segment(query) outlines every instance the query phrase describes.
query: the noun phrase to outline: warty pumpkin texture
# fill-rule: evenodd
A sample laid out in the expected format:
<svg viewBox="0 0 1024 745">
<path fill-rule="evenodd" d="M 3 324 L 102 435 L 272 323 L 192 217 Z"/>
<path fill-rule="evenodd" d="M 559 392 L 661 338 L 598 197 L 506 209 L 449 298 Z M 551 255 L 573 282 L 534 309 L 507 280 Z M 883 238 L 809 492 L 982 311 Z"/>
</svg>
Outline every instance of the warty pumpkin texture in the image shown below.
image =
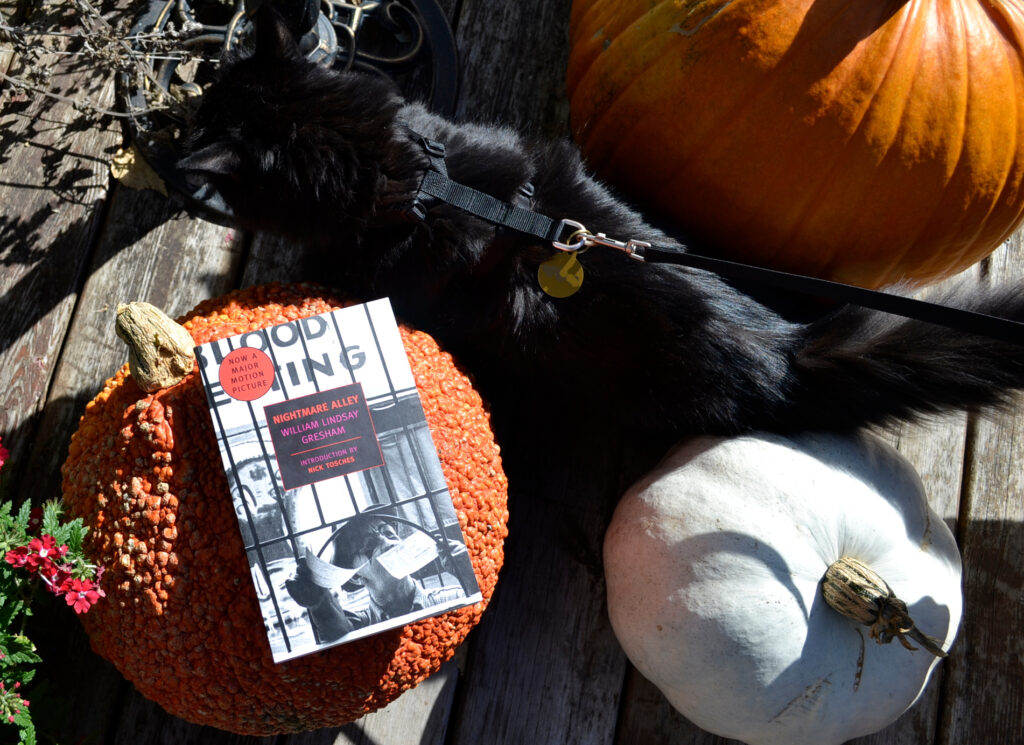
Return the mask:
<svg viewBox="0 0 1024 745">
<path fill-rule="evenodd" d="M 987 255 L 1012 233 L 1024 213 L 1024 9 L 1021 1 L 940 0 L 573 0 L 568 78 L 573 133 L 592 166 L 608 181 L 649 204 L 735 259 L 872 287 L 898 282 L 926 283 L 952 275 Z"/>
<path fill-rule="evenodd" d="M 196 369 L 177 385 L 148 394 L 139 389 L 125 365 L 87 406 L 63 469 L 63 497 L 71 515 L 82 517 L 89 528 L 85 549 L 105 570 L 101 581 L 107 597 L 82 618 L 94 649 L 110 661 L 145 696 L 182 719 L 247 735 L 293 732 L 343 724 L 384 705 L 440 668 L 478 621 L 494 589 L 507 533 L 507 485 L 487 411 L 471 382 L 429 335 L 400 326 L 400 331 L 483 598 L 481 603 L 274 665 L 229 490 L 212 431 L 205 396 Z M 270 285 L 245 289 L 201 304 L 181 320 L 196 344 L 333 310 L 346 304 L 322 288 L 309 285 Z"/>
</svg>

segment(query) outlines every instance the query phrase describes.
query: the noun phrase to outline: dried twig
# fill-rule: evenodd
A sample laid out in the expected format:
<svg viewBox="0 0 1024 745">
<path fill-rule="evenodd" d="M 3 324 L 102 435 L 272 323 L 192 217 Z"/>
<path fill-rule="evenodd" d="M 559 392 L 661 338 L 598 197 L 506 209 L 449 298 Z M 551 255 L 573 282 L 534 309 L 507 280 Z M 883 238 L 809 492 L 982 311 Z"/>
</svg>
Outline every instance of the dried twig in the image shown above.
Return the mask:
<svg viewBox="0 0 1024 745">
<path fill-rule="evenodd" d="M 90 116 L 113 117 L 134 117 L 170 108 L 174 103 L 153 74 L 153 63 L 166 60 L 185 62 L 199 56 L 186 48 L 183 42 L 195 34 L 199 25 L 186 23 L 183 28 L 168 27 L 133 34 L 128 19 L 109 22 L 89 0 L 70 0 L 78 27 L 72 31 L 30 23 L 12 25 L 0 19 L 0 51 L 12 51 L 17 59 L 19 74 L 0 73 L 0 100 L 18 92 L 31 98 L 39 96 L 70 104 L 76 112 Z M 146 107 L 128 112 L 119 112 L 100 105 L 86 96 L 68 96 L 56 90 L 53 81 L 53 56 L 64 58 L 75 58 L 83 65 L 91 65 L 106 74 L 126 76 L 147 93 Z"/>
</svg>

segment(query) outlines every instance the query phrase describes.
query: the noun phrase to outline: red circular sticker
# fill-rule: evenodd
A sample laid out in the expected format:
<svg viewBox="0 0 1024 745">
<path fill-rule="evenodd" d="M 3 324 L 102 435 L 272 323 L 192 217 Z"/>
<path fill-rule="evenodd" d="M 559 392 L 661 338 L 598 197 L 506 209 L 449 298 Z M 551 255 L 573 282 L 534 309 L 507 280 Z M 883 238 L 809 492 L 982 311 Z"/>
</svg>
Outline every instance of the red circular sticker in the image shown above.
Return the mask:
<svg viewBox="0 0 1024 745">
<path fill-rule="evenodd" d="M 244 347 L 232 351 L 224 358 L 219 367 L 219 381 L 226 394 L 232 398 L 244 401 L 252 401 L 258 399 L 272 387 L 275 375 L 273 363 L 269 356 L 259 349 Z"/>
</svg>

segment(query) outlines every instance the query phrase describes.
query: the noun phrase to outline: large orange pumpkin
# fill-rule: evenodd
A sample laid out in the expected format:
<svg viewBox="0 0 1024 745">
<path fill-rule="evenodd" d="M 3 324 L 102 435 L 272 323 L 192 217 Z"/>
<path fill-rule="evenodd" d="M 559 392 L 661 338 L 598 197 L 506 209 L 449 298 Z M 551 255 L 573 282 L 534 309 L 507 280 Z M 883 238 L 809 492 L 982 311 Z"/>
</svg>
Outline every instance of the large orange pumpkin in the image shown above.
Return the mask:
<svg viewBox="0 0 1024 745">
<path fill-rule="evenodd" d="M 274 665 L 228 485 L 212 430 L 203 389 L 196 370 L 178 384 L 146 394 L 124 367 L 86 408 L 63 469 L 63 497 L 71 515 L 83 518 L 90 529 L 85 548 L 105 570 L 101 581 L 107 595 L 82 618 L 94 649 L 109 660 L 147 697 L 183 719 L 243 734 L 264 735 L 340 725 L 384 705 L 440 668 L 479 619 L 493 591 L 502 562 L 507 516 L 507 486 L 485 408 L 471 383 L 429 335 L 399 327 L 483 598 L 481 603 Z M 333 310 L 342 303 L 319 287 L 270 285 L 240 291 L 202 304 L 183 319 L 196 344 Z"/>
<path fill-rule="evenodd" d="M 574 134 L 591 164 L 607 180 L 651 204 L 735 258 L 870 286 L 905 280 L 921 283 L 946 277 L 984 257 L 1012 233 L 1024 213 L 1024 4 L 1019 0 L 573 0 L 568 81 Z"/>
</svg>

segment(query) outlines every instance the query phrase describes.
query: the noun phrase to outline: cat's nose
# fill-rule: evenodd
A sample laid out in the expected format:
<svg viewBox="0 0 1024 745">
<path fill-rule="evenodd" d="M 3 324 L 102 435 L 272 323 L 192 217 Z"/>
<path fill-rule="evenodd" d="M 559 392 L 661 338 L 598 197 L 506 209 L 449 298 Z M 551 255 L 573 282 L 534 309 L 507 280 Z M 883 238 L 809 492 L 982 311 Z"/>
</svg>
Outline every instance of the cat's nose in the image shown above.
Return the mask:
<svg viewBox="0 0 1024 745">
<path fill-rule="evenodd" d="M 185 172 L 183 176 L 183 182 L 189 194 L 194 194 L 201 189 L 208 185 L 208 181 L 200 174 L 193 172 Z"/>
<path fill-rule="evenodd" d="M 185 170 L 182 175 L 184 190 L 191 198 L 202 201 L 207 199 L 216 192 L 216 189 L 209 179 L 209 175 L 201 172 Z"/>
</svg>

